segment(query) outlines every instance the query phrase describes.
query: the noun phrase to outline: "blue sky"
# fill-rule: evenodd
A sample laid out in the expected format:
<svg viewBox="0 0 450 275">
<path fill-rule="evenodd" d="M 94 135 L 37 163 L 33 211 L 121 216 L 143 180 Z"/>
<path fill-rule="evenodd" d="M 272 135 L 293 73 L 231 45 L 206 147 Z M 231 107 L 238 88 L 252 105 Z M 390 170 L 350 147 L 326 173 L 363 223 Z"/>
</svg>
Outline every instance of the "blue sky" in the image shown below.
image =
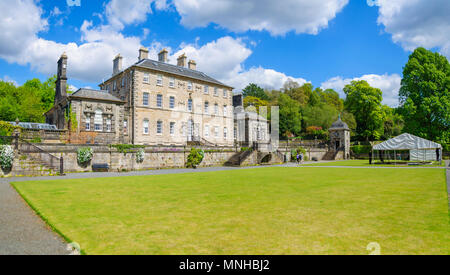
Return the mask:
<svg viewBox="0 0 450 275">
<path fill-rule="evenodd" d="M 414 47 L 422 46 L 440 52 L 448 57 L 450 53 L 450 20 L 447 15 L 450 10 L 449 0 L 420 1 L 392 0 L 365 1 L 359 0 L 282 0 L 278 1 L 264 0 L 164 0 L 94 1 L 80 0 L 77 7 L 77 0 L 0 0 L 0 29 L 9 31 L 0 33 L 0 79 L 21 84 L 27 80 L 36 77 L 44 80 L 56 72 L 56 61 L 63 52 L 67 52 L 69 59 L 69 83 L 75 87 L 95 87 L 111 74 L 113 57 L 118 53 L 124 56 L 124 64 L 129 65 L 137 61 L 138 48 L 142 46 L 149 47 L 151 59 L 163 48 L 169 49 L 171 63 L 176 62 L 176 57 L 183 53 L 198 63 L 198 69 L 234 87 L 238 91 L 251 81 L 267 88 L 280 88 L 285 81 L 290 78 L 300 83 L 311 82 L 315 87 L 332 88 L 342 93 L 342 88 L 353 79 L 363 79 L 383 91 L 384 103 L 395 106 L 399 103 L 397 97 L 403 66 Z"/>
</svg>

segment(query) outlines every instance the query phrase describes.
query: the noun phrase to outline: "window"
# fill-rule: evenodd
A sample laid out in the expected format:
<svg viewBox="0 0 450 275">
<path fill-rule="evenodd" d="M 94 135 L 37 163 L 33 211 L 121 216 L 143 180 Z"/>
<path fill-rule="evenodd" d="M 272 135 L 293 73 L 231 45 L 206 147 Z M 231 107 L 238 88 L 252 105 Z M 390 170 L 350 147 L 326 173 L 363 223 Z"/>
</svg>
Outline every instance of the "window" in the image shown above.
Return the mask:
<svg viewBox="0 0 450 275">
<path fill-rule="evenodd" d="M 143 122 L 143 134 L 148 134 L 149 132 L 149 122 L 146 118 Z"/>
<path fill-rule="evenodd" d="M 218 90 L 218 89 L 216 86 L 214 89 L 214 96 L 218 96 L 219 95 Z"/>
<path fill-rule="evenodd" d="M 204 104 L 204 113 L 207 114 L 209 113 L 209 104 L 210 103 L 206 102 Z"/>
<path fill-rule="evenodd" d="M 102 131 L 103 129 L 103 122 L 102 111 L 99 109 L 98 108 L 95 112 L 94 121 L 94 130 L 97 131 Z"/>
<path fill-rule="evenodd" d="M 148 102 L 149 97 L 149 93 L 145 92 L 143 94 L 143 104 L 144 106 L 148 106 L 149 104 L 149 100 Z"/>
<path fill-rule="evenodd" d="M 205 125 L 204 134 L 205 137 L 209 137 L 209 125 Z"/>
<path fill-rule="evenodd" d="M 143 80 L 144 83 L 149 83 L 149 81 L 150 77 L 148 73 L 144 73 Z"/>
<path fill-rule="evenodd" d="M 157 96 L 157 106 L 158 108 L 162 108 L 162 96 L 163 95 L 159 94 Z"/>
<path fill-rule="evenodd" d="M 174 88 L 175 86 L 175 80 L 172 76 L 169 81 L 169 87 Z"/>
<path fill-rule="evenodd" d="M 157 134 L 162 134 L 162 129 L 163 131 L 162 126 L 162 121 L 157 121 Z"/>
<path fill-rule="evenodd" d="M 234 138 L 236 141 L 237 137 L 237 129 L 238 128 L 234 127 Z"/>
<path fill-rule="evenodd" d="M 175 122 L 170 122 L 170 135 L 174 135 L 175 133 Z"/>
<path fill-rule="evenodd" d="M 218 138 L 219 136 L 219 127 L 217 126 L 214 127 L 214 132 L 215 138 Z"/>
<path fill-rule="evenodd" d="M 228 130 L 227 132 L 227 127 L 224 127 L 223 131 L 223 135 L 224 139 L 227 139 L 227 134 Z"/>
<path fill-rule="evenodd" d="M 113 91 L 117 90 L 116 89 L 116 81 L 113 81 Z"/>
<path fill-rule="evenodd" d="M 227 116 L 227 105 L 224 105 L 223 108 L 223 116 Z"/>
<path fill-rule="evenodd" d="M 157 78 L 157 84 L 158 86 L 162 86 L 163 84 L 163 82 L 162 75 L 158 75 Z"/>
<path fill-rule="evenodd" d="M 112 119 L 108 118 L 106 120 L 106 130 L 107 132 L 111 132 L 112 129 L 111 120 Z"/>
<path fill-rule="evenodd" d="M 124 76 L 121 80 L 121 87 L 124 87 L 125 85 L 125 78 Z"/>
<path fill-rule="evenodd" d="M 192 112 L 192 99 L 188 99 L 188 111 L 191 112 Z"/>
<path fill-rule="evenodd" d="M 227 90 L 225 89 L 223 89 L 223 97 L 226 98 L 227 96 Z"/>
<path fill-rule="evenodd" d="M 127 134 L 127 130 L 128 122 L 127 120 L 124 120 L 123 129 L 124 134 Z"/>
<path fill-rule="evenodd" d="M 188 81 L 188 82 L 187 86 L 189 91 L 192 91 L 193 88 L 192 81 Z"/>
<path fill-rule="evenodd" d="M 175 107 L 175 97 L 171 96 L 170 95 L 169 106 L 170 109 L 174 109 Z"/>
<path fill-rule="evenodd" d="M 90 116 L 88 115 L 86 116 L 85 125 L 85 129 L 86 131 L 90 131 Z"/>
<path fill-rule="evenodd" d="M 204 88 L 204 94 L 208 94 L 209 93 L 209 89 L 208 85 L 205 85 Z"/>
<path fill-rule="evenodd" d="M 218 104 L 215 104 L 214 107 L 214 113 L 215 115 L 219 115 L 219 109 Z"/>
</svg>

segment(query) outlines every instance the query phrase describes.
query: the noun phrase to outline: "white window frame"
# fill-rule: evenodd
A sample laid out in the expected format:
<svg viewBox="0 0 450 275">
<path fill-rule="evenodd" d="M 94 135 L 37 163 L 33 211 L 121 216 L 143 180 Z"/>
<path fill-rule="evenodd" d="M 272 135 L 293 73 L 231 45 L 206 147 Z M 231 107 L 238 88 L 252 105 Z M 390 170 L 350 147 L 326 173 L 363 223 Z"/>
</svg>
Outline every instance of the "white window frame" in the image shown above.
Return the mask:
<svg viewBox="0 0 450 275">
<path fill-rule="evenodd" d="M 205 114 L 209 114 L 209 103 L 207 100 L 204 104 L 204 112 Z"/>
<path fill-rule="evenodd" d="M 215 138 L 219 138 L 219 128 L 220 127 L 216 126 L 214 128 L 214 136 Z"/>
<path fill-rule="evenodd" d="M 226 117 L 228 113 L 227 112 L 227 105 L 224 105 L 223 108 L 223 116 Z"/>
<path fill-rule="evenodd" d="M 209 86 L 208 85 L 204 85 L 204 94 L 209 94 Z"/>
<path fill-rule="evenodd" d="M 157 94 L 156 99 L 156 107 L 158 108 L 162 108 L 163 106 L 163 98 L 162 94 Z"/>
<path fill-rule="evenodd" d="M 144 119 L 143 122 L 143 134 L 148 135 L 149 133 L 149 121 L 148 119 Z"/>
<path fill-rule="evenodd" d="M 86 131 L 90 131 L 91 130 L 90 123 L 91 125 L 90 120 L 90 116 L 86 116 L 85 125 L 85 129 Z"/>
<path fill-rule="evenodd" d="M 170 122 L 169 127 L 170 134 L 172 137 L 175 133 L 175 122 Z"/>
<path fill-rule="evenodd" d="M 189 112 L 192 112 L 193 108 L 193 103 L 192 99 L 188 99 L 188 101 L 187 108 Z"/>
<path fill-rule="evenodd" d="M 116 84 L 116 80 L 114 80 L 113 83 L 113 91 L 116 91 L 117 85 Z"/>
<path fill-rule="evenodd" d="M 214 87 L 214 96 L 219 96 L 218 88 L 216 87 Z"/>
<path fill-rule="evenodd" d="M 175 88 L 175 78 L 173 77 L 172 76 L 169 80 L 169 87 L 171 88 Z"/>
<path fill-rule="evenodd" d="M 218 116 L 219 114 L 219 105 L 216 103 L 215 102 L 214 109 L 214 115 Z"/>
<path fill-rule="evenodd" d="M 127 129 L 128 131 L 128 120 L 125 119 L 123 125 L 123 130 L 124 134 L 127 134 L 128 133 Z"/>
<path fill-rule="evenodd" d="M 103 112 L 99 109 L 97 109 L 95 113 L 94 120 L 94 131 L 100 132 L 103 131 Z M 100 123 L 96 123 L 100 121 L 98 120 L 101 120 Z M 99 117 L 100 115 L 100 119 Z"/>
<path fill-rule="evenodd" d="M 146 84 L 150 83 L 150 74 L 148 73 L 144 73 L 143 79 L 143 83 L 148 83 Z"/>
<path fill-rule="evenodd" d="M 224 139 L 227 139 L 228 130 L 227 127 L 224 127 L 223 131 L 223 135 Z"/>
<path fill-rule="evenodd" d="M 175 107 L 175 98 L 174 96 L 170 96 L 169 99 L 169 107 L 170 109 L 174 109 Z"/>
<path fill-rule="evenodd" d="M 160 74 L 158 74 L 157 77 L 156 85 L 159 86 L 163 86 L 163 76 Z"/>
<path fill-rule="evenodd" d="M 225 89 L 223 89 L 223 97 L 226 98 L 228 97 L 228 91 Z"/>
<path fill-rule="evenodd" d="M 160 120 L 158 120 L 156 124 L 157 128 L 156 126 L 156 132 L 158 135 L 162 135 L 163 131 L 163 122 Z"/>
<path fill-rule="evenodd" d="M 187 85 L 188 91 L 192 91 L 193 90 L 193 86 L 192 81 L 188 81 Z"/>
<path fill-rule="evenodd" d="M 124 87 L 125 85 L 125 77 L 122 77 L 121 80 L 121 87 Z"/>
<path fill-rule="evenodd" d="M 148 92 L 144 92 L 143 95 L 143 103 L 142 101 L 143 106 L 149 106 L 149 94 Z"/>
<path fill-rule="evenodd" d="M 107 132 L 111 132 L 112 130 L 112 122 L 111 118 L 107 118 L 106 121 L 106 130 Z"/>
<path fill-rule="evenodd" d="M 204 135 L 205 137 L 209 137 L 209 125 L 205 125 L 204 131 Z"/>
</svg>

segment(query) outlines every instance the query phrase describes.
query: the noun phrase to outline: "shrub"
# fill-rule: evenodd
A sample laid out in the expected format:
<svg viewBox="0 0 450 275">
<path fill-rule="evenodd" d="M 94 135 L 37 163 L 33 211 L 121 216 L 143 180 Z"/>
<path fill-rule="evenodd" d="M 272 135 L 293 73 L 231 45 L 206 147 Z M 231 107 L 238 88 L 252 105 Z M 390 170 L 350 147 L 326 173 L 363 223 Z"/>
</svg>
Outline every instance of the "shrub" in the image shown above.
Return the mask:
<svg viewBox="0 0 450 275">
<path fill-rule="evenodd" d="M 254 150 L 250 147 L 241 147 L 240 151 L 242 152 Z"/>
<path fill-rule="evenodd" d="M 302 152 L 303 156 L 303 160 L 307 160 L 306 153 L 306 149 L 305 149 L 301 146 L 296 149 L 292 149 L 291 152 L 291 161 L 296 161 L 297 154 L 301 154 Z"/>
<path fill-rule="evenodd" d="M 15 129 L 21 129 L 21 127 L 19 126 L 15 126 L 13 125 L 8 122 L 4 121 L 0 121 L 0 136 L 11 136 L 14 132 Z"/>
<path fill-rule="evenodd" d="M 353 154 L 358 155 L 365 154 L 369 154 L 369 153 L 372 149 L 373 148 L 369 145 L 353 145 L 355 146 L 351 146 L 350 148 Z"/>
<path fill-rule="evenodd" d="M 79 148 L 77 151 L 77 160 L 79 164 L 85 164 L 92 160 L 93 154 L 93 149 L 89 147 L 85 147 L 83 148 Z"/>
<path fill-rule="evenodd" d="M 144 149 L 140 148 L 142 149 L 139 149 L 136 153 L 136 159 L 137 163 L 141 163 L 143 162 L 145 157 L 145 153 Z"/>
<path fill-rule="evenodd" d="M 3 170 L 7 170 L 11 168 L 14 160 L 14 151 L 12 146 L 8 145 L 0 145 L 0 165 Z"/>
<path fill-rule="evenodd" d="M 191 149 L 189 156 L 188 154 L 186 165 L 187 167 L 196 168 L 202 161 L 204 157 L 204 151 L 200 149 L 192 148 Z"/>
</svg>

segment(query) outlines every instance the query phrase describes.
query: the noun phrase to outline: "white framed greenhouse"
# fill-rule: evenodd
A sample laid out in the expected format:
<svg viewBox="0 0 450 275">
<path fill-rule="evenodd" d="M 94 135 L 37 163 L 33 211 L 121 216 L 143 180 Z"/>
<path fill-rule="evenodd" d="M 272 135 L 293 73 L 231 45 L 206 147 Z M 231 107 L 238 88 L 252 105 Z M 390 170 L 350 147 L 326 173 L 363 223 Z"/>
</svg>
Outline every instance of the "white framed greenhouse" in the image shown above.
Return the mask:
<svg viewBox="0 0 450 275">
<path fill-rule="evenodd" d="M 385 159 L 393 159 L 398 160 L 399 155 L 401 157 L 398 153 L 408 151 L 409 161 L 425 162 L 434 161 L 442 161 L 442 148 L 441 144 L 428 140 L 406 133 L 405 133 L 391 139 L 385 141 L 372 147 L 372 149 L 374 152 L 374 158 L 378 158 L 383 161 Z M 392 152 L 393 154 L 394 158 L 392 158 Z"/>
</svg>

